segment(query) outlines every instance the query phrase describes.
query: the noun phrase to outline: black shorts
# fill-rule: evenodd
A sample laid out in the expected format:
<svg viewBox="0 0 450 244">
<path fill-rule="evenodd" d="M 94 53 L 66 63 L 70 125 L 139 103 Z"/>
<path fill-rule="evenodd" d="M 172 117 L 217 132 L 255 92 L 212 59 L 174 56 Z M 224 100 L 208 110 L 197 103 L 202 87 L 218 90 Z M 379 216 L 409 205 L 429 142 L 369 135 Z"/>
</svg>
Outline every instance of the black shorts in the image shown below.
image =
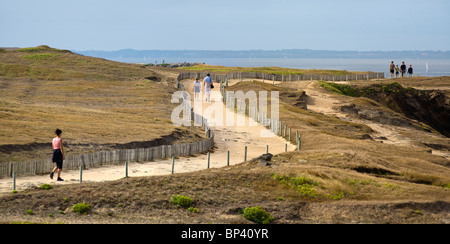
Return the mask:
<svg viewBox="0 0 450 244">
<path fill-rule="evenodd" d="M 62 153 L 60 149 L 56 149 L 53 151 L 53 155 L 52 159 L 53 163 L 56 163 L 56 167 L 60 169 L 62 169 L 63 163 L 63 157 Z"/>
</svg>

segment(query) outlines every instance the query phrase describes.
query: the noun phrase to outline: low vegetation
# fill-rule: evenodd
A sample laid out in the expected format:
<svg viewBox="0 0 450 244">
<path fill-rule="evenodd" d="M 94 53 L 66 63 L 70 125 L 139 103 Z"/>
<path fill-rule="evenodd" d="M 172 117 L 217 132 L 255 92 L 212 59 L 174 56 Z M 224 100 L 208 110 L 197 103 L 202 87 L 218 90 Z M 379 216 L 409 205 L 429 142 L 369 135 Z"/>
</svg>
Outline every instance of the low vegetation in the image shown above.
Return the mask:
<svg viewBox="0 0 450 244">
<path fill-rule="evenodd" d="M 271 215 L 264 210 L 261 206 L 257 206 L 255 207 L 249 207 L 244 209 L 243 214 L 244 218 L 245 218 L 256 223 L 263 224 L 270 224 L 274 219 Z"/>
<path fill-rule="evenodd" d="M 281 184 L 294 189 L 304 196 L 313 197 L 317 196 L 317 194 L 315 190 L 314 191 L 314 187 L 319 185 L 319 182 L 312 180 L 311 179 L 304 176 L 294 177 L 284 176 L 280 176 L 275 173 L 272 177 L 276 180 Z"/>
<path fill-rule="evenodd" d="M 354 72 L 339 70 L 320 70 L 312 69 L 308 70 L 302 69 L 294 69 L 274 67 L 232 67 L 220 66 L 208 65 L 202 64 L 204 65 L 199 65 L 188 67 L 183 67 L 177 68 L 181 70 L 194 71 L 204 72 L 219 73 L 247 72 L 257 72 L 270 74 L 277 75 L 299 75 L 312 74 L 333 75 L 344 75 L 364 73 L 365 72 Z"/>
<path fill-rule="evenodd" d="M 348 85 L 344 85 L 335 83 L 320 81 L 319 84 L 322 87 L 326 89 L 331 92 L 343 95 L 354 97 L 359 97 L 360 95 L 358 90 Z"/>
<path fill-rule="evenodd" d="M 74 213 L 83 214 L 87 214 L 89 210 L 90 210 L 92 206 L 88 204 L 84 203 L 78 203 L 74 205 L 73 204 L 72 210 Z"/>
<path fill-rule="evenodd" d="M 172 196 L 171 199 L 170 203 L 177 205 L 184 208 L 188 208 L 191 207 L 192 201 L 193 200 L 189 197 L 184 196 L 180 195 L 176 195 L 178 196 Z"/>
<path fill-rule="evenodd" d="M 43 184 L 40 186 L 40 189 L 45 190 L 49 190 L 53 188 L 50 184 L 45 184 L 47 183 Z"/>
</svg>

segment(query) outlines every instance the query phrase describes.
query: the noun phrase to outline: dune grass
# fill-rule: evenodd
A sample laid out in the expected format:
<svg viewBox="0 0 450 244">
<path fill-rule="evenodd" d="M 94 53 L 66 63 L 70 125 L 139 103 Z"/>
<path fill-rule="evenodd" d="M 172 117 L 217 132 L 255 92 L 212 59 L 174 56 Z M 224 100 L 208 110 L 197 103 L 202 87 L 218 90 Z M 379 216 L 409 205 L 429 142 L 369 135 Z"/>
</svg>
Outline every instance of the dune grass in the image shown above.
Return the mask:
<svg viewBox="0 0 450 244">
<path fill-rule="evenodd" d="M 144 78 L 156 76 L 153 71 L 138 65 L 126 64 L 77 55 L 67 51 L 41 46 L 42 47 L 20 49 L 0 53 L 0 145 L 24 145 L 46 143 L 50 142 L 56 128 L 63 130 L 64 141 L 70 144 L 86 145 L 83 150 L 94 150 L 96 145 L 127 143 L 137 141 L 150 141 L 172 133 L 178 129 L 199 132 L 198 128 L 177 128 L 172 125 L 170 118 L 171 112 L 176 105 L 170 102 L 171 95 L 176 89 L 174 85 L 164 81 L 152 81 Z M 0 161 L 30 160 L 41 155 L 28 152 L 15 153 L 6 150 L 0 150 Z"/>
<path fill-rule="evenodd" d="M 221 66 L 207 65 L 203 64 L 189 67 L 180 67 L 176 69 L 191 71 L 198 71 L 216 73 L 221 73 L 244 72 L 257 72 L 270 74 L 277 75 L 300 75 L 311 74 L 334 75 L 348 75 L 352 74 L 367 73 L 365 72 L 354 72 L 342 70 L 328 70 L 306 69 L 297 69 L 274 67 L 231 67 Z"/>
</svg>

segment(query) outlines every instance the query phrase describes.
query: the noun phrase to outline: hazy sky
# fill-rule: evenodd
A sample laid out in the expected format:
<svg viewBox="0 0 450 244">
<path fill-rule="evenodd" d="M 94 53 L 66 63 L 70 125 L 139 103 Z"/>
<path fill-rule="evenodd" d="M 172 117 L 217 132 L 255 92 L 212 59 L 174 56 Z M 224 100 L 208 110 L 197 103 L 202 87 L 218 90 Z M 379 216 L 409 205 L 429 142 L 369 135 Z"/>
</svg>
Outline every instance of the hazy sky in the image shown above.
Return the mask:
<svg viewBox="0 0 450 244">
<path fill-rule="evenodd" d="M 381 51 L 406 50 L 450 50 L 450 0 L 307 0 L 114 0 L 0 0 L 0 47 L 27 47 L 45 45 L 57 48 L 75 50 L 115 50 L 128 48 L 142 50 L 156 49 L 161 50 L 175 49 L 180 50 L 255 50 L 300 49 Z"/>
</svg>

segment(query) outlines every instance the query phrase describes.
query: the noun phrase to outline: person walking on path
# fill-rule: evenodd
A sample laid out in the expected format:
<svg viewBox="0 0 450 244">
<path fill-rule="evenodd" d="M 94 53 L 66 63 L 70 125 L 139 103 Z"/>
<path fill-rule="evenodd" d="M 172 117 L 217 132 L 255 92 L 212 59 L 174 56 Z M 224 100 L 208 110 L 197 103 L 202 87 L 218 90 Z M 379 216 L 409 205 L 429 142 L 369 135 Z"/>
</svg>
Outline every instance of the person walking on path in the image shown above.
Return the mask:
<svg viewBox="0 0 450 244">
<path fill-rule="evenodd" d="M 62 169 L 63 167 L 63 161 L 65 158 L 64 154 L 63 145 L 61 137 L 62 132 L 60 129 L 56 129 L 55 133 L 56 135 L 52 142 L 53 153 L 52 162 L 56 164 L 56 165 L 50 174 L 50 178 L 53 179 L 54 173 L 57 172 L 58 176 L 57 181 L 62 181 L 64 180 L 60 178 Z"/>
<path fill-rule="evenodd" d="M 211 97 L 211 89 L 213 84 L 212 77 L 211 79 L 210 74 L 206 74 L 208 75 L 204 78 L 204 84 L 206 99 L 207 102 L 211 102 L 210 95 Z"/>
<path fill-rule="evenodd" d="M 194 94 L 195 100 L 198 100 L 200 92 L 201 92 L 201 81 L 200 83 L 199 78 L 196 78 L 195 82 L 194 83 Z"/>
<path fill-rule="evenodd" d="M 399 77 L 400 69 L 398 66 L 399 65 L 396 65 L 395 70 L 396 78 L 398 78 Z"/>
<path fill-rule="evenodd" d="M 403 78 L 405 74 L 407 69 L 407 66 L 406 66 L 404 61 L 403 60 L 401 67 L 400 67 L 402 76 Z"/>
<path fill-rule="evenodd" d="M 409 77 L 413 77 L 413 69 L 411 64 L 410 67 L 409 66 L 408 71 Z"/>
<path fill-rule="evenodd" d="M 394 63 L 394 61 L 392 61 L 390 67 L 391 79 L 394 78 L 395 67 L 396 67 Z"/>
</svg>

